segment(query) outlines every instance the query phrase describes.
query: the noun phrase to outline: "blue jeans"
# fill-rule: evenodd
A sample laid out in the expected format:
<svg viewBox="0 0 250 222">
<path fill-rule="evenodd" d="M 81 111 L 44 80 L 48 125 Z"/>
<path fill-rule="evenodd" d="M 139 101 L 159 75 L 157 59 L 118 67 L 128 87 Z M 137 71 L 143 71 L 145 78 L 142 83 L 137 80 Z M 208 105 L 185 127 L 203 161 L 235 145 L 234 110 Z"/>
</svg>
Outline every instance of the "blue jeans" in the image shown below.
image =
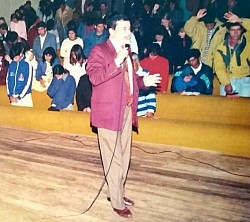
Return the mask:
<svg viewBox="0 0 250 222">
<path fill-rule="evenodd" d="M 233 92 L 237 92 L 241 97 L 250 97 L 250 77 L 243 77 L 241 78 L 231 78 L 230 80 L 233 90 Z M 220 95 L 225 97 L 226 93 L 224 89 L 224 87 L 226 86 L 220 85 Z"/>
</svg>

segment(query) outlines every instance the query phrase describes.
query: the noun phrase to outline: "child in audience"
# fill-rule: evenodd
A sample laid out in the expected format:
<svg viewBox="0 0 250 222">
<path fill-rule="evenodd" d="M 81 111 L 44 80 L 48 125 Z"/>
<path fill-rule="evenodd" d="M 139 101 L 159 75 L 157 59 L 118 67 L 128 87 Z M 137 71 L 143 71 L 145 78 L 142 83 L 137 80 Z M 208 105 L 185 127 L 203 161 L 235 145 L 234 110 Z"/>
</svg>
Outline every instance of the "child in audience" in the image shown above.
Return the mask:
<svg viewBox="0 0 250 222">
<path fill-rule="evenodd" d="M 154 119 L 156 118 L 154 115 L 154 114 L 156 110 L 156 102 L 155 87 L 150 87 L 147 89 L 141 89 L 140 88 L 139 93 L 138 103 L 137 116 L 149 117 L 148 118 Z M 134 70 L 135 70 L 137 75 L 142 76 L 149 75 L 149 72 L 141 67 L 140 64 L 139 59 L 137 54 L 133 53 L 132 57 L 134 66 Z"/>
<path fill-rule="evenodd" d="M 24 50 L 22 43 L 17 43 L 11 48 L 10 53 L 11 63 L 10 63 L 8 72 L 6 80 L 7 88 L 7 92 L 11 105 L 18 106 L 20 106 L 33 107 L 33 103 L 31 95 L 32 75 L 32 70 L 28 63 L 24 60 L 23 52 Z"/>
</svg>

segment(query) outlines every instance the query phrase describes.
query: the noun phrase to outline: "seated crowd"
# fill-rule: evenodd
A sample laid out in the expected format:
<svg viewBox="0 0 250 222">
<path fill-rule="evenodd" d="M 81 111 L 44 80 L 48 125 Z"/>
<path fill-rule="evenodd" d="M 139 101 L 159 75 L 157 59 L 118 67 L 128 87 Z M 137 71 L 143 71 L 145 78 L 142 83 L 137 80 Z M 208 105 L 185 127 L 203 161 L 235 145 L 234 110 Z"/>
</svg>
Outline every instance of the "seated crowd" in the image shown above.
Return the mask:
<svg viewBox="0 0 250 222">
<path fill-rule="evenodd" d="M 156 93 L 166 93 L 170 84 L 172 93 L 178 93 L 184 95 L 212 95 L 214 77 L 220 81 L 220 96 L 233 96 L 250 97 L 250 17 L 242 0 L 218 0 L 196 1 L 200 4 L 189 7 L 191 1 L 185 0 L 126 0 L 123 8 L 116 9 L 110 6 L 108 1 L 85 0 L 87 1 L 40 0 L 39 7 L 36 11 L 31 5 L 31 0 L 27 2 L 10 15 L 10 22 L 8 26 L 4 17 L 0 17 L 0 85 L 7 85 L 7 93 L 11 105 L 33 107 L 32 90 L 41 92 L 46 91 L 51 100 L 50 111 L 73 110 L 75 100 L 79 111 L 91 112 L 91 86 L 86 69 L 89 54 L 93 47 L 106 41 L 109 37 L 109 32 L 107 24 L 112 15 L 122 12 L 128 16 L 131 22 L 131 34 L 130 49 L 135 72 L 140 76 L 159 74 L 162 79 L 157 87 L 152 87 L 140 91 L 137 115 L 151 118 L 155 118 L 154 114 L 156 110 Z M 172 82 L 168 84 L 172 75 Z"/>
</svg>

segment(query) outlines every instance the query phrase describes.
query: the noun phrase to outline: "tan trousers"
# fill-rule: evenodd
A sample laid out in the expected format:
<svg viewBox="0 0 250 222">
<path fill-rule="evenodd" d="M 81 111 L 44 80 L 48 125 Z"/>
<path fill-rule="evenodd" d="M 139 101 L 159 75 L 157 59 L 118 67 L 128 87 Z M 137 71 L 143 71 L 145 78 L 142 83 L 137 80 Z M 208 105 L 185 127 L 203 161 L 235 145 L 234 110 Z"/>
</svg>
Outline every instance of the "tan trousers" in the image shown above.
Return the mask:
<svg viewBox="0 0 250 222">
<path fill-rule="evenodd" d="M 123 127 L 121 131 L 114 131 L 102 128 L 98 128 L 98 135 L 99 143 L 103 165 L 110 196 L 111 202 L 112 207 L 118 209 L 124 209 L 125 207 L 123 199 L 125 193 L 124 188 L 129 167 L 131 154 L 131 148 L 132 126 L 132 114 L 131 107 L 126 107 L 124 115 Z"/>
</svg>

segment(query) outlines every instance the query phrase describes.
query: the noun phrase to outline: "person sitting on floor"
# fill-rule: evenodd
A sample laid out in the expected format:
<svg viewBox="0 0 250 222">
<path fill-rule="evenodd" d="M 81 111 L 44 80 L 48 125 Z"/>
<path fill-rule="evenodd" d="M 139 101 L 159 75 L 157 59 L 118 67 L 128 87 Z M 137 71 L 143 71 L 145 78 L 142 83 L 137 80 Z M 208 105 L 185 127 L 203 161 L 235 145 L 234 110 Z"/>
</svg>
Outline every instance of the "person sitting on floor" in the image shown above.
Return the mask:
<svg viewBox="0 0 250 222">
<path fill-rule="evenodd" d="M 50 111 L 69 110 L 73 110 L 74 97 L 76 88 L 76 85 L 74 77 L 69 74 L 63 67 L 64 66 L 57 64 L 53 69 L 53 79 L 49 87 L 48 88 L 47 93 L 50 98 L 52 98 L 51 107 L 47 109 Z"/>
<path fill-rule="evenodd" d="M 178 92 L 190 92 L 200 94 L 212 95 L 213 91 L 213 80 L 214 76 L 212 68 L 206 65 L 200 61 L 200 57 L 201 53 L 198 49 L 190 49 L 189 53 L 187 58 L 188 64 L 185 64 L 180 70 L 176 72 L 172 80 L 171 89 L 171 93 Z"/>
</svg>

